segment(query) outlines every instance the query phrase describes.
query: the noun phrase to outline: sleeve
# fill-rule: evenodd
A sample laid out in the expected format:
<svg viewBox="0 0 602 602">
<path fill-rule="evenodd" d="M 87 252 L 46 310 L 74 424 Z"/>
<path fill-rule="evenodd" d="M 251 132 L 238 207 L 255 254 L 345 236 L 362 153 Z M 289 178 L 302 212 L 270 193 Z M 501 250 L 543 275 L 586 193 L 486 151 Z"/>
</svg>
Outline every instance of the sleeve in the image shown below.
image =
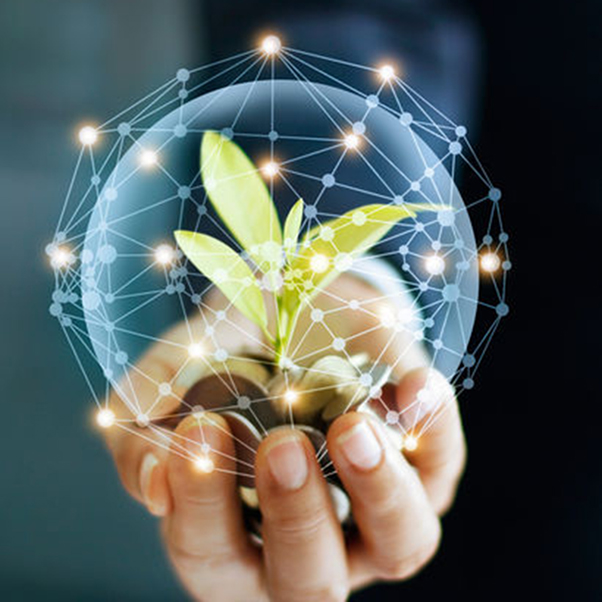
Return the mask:
<svg viewBox="0 0 602 602">
<path fill-rule="evenodd" d="M 302 3 L 283 0 L 207 0 L 205 5 L 208 28 L 209 53 L 212 59 L 224 58 L 252 47 L 263 32 L 275 32 L 282 36 L 288 46 L 361 64 L 377 64 L 386 58 L 401 66 L 405 81 L 459 123 L 465 124 L 474 132 L 480 52 L 477 30 L 462 2 L 449 3 L 443 0 L 309 0 Z M 379 245 L 387 259 L 371 259 L 359 275 L 373 284 L 386 295 L 391 286 L 402 287 L 400 258 L 396 250 Z M 361 90 L 362 83 L 347 80 L 348 84 Z M 341 198 L 341 211 L 349 210 Z M 372 266 L 373 276 L 368 277 L 368 266 Z M 389 270 L 387 278 L 383 271 Z"/>
</svg>

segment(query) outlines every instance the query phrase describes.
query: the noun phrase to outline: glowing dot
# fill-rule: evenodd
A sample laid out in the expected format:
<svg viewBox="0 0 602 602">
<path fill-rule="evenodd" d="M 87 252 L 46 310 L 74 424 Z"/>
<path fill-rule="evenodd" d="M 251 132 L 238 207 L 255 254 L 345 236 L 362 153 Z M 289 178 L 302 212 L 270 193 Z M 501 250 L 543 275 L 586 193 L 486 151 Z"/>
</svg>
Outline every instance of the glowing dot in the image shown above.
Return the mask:
<svg viewBox="0 0 602 602">
<path fill-rule="evenodd" d="M 328 269 L 329 265 L 329 259 L 325 255 L 319 254 L 315 254 L 310 261 L 310 267 L 313 272 L 318 273 L 323 273 Z"/>
<path fill-rule="evenodd" d="M 79 132 L 79 138 L 80 142 L 84 145 L 91 146 L 97 141 L 98 137 L 98 133 L 96 129 L 90 126 L 86 126 L 81 128 Z"/>
<path fill-rule="evenodd" d="M 102 428 L 108 428 L 112 426 L 115 422 L 116 417 L 113 411 L 107 408 L 99 410 L 96 416 L 96 420 L 98 425 Z"/>
<path fill-rule="evenodd" d="M 434 254 L 429 257 L 425 260 L 425 267 L 428 272 L 433 275 L 439 275 L 443 273 L 445 269 L 445 262 L 443 258 L 438 255 Z"/>
<path fill-rule="evenodd" d="M 268 162 L 262 169 L 263 173 L 268 177 L 272 178 L 276 176 L 279 172 L 280 167 L 277 163 L 273 162 Z"/>
<path fill-rule="evenodd" d="M 193 358 L 198 358 L 203 356 L 204 352 L 203 346 L 201 344 L 197 343 L 192 343 L 188 348 L 188 352 L 190 357 Z"/>
<path fill-rule="evenodd" d="M 380 68 L 379 72 L 384 81 L 388 81 L 392 79 L 395 75 L 395 71 L 393 67 L 390 65 L 384 65 L 384 66 Z"/>
<path fill-rule="evenodd" d="M 359 145 L 360 140 L 359 136 L 358 136 L 354 134 L 349 134 L 345 136 L 344 141 L 346 147 L 351 150 L 356 149 Z"/>
<path fill-rule="evenodd" d="M 496 253 L 490 252 L 482 255 L 480 261 L 481 269 L 486 272 L 492 273 L 499 269 L 501 263 L 500 259 Z"/>
<path fill-rule="evenodd" d="M 195 468 L 199 471 L 205 473 L 210 473 L 214 471 L 215 466 L 212 460 L 207 455 L 203 455 L 195 458 L 194 463 Z"/>
<path fill-rule="evenodd" d="M 291 405 L 295 403 L 298 399 L 299 396 L 297 392 L 291 389 L 289 389 L 285 392 L 284 397 L 284 401 L 285 399 L 286 403 Z"/>
<path fill-rule="evenodd" d="M 403 444 L 403 448 L 409 451 L 413 451 L 417 449 L 418 445 L 418 441 L 417 438 L 411 435 L 407 435 L 404 439 Z"/>
<path fill-rule="evenodd" d="M 147 168 L 156 165 L 158 161 L 157 153 L 151 150 L 144 150 L 140 155 L 140 163 L 143 167 Z"/>
<path fill-rule="evenodd" d="M 157 263 L 164 265 L 168 265 L 173 261 L 175 257 L 175 253 L 173 248 L 166 244 L 158 246 L 155 252 L 155 259 Z"/>
<path fill-rule="evenodd" d="M 262 44 L 262 48 L 265 53 L 269 55 L 273 55 L 278 53 L 281 48 L 281 40 L 277 36 L 273 35 L 269 35 L 263 40 Z"/>
<path fill-rule="evenodd" d="M 73 255 L 70 250 L 64 247 L 56 247 L 51 250 L 50 255 L 50 263 L 53 268 L 58 269 L 66 267 L 73 263 L 75 259 Z"/>
</svg>

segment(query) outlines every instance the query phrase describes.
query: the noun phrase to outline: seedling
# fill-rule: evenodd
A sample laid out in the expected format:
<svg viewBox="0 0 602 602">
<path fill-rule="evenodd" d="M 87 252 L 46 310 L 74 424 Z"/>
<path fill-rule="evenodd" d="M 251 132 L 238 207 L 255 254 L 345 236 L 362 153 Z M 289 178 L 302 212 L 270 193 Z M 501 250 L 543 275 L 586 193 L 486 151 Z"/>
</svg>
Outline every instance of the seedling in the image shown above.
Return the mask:
<svg viewBox="0 0 602 602">
<path fill-rule="evenodd" d="M 180 230 L 174 233 L 178 244 L 185 255 L 226 297 L 244 315 L 261 328 L 273 349 L 275 362 L 285 369 L 288 349 L 300 314 L 310 304 L 317 294 L 351 266 L 354 260 L 365 253 L 387 234 L 398 221 L 415 217 L 420 211 L 436 211 L 448 208 L 440 205 L 406 203 L 402 205 L 370 204 L 353 209 L 337 218 L 310 229 L 300 237 L 305 203 L 301 198 L 292 206 L 282 227 L 272 198 L 260 171 L 237 144 L 215 132 L 209 131 L 204 134 L 201 146 L 201 176 L 210 201 L 216 212 L 246 255 L 248 261 L 227 244 L 213 237 L 196 232 Z M 273 300 L 275 311 L 275 326 L 269 326 L 265 298 Z"/>
</svg>

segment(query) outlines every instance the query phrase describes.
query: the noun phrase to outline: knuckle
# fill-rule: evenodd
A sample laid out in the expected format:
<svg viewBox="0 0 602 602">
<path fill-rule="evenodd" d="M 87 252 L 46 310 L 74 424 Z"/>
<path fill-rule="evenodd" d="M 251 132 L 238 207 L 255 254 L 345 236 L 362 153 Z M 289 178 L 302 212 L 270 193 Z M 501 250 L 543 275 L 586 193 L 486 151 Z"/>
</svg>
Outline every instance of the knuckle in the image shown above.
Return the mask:
<svg viewBox="0 0 602 602">
<path fill-rule="evenodd" d="M 409 476 L 403 476 L 393 482 L 388 482 L 381 485 L 368 488 L 358 498 L 355 503 L 360 505 L 363 512 L 370 514 L 375 520 L 384 519 L 392 515 L 398 515 L 399 511 L 404 499 L 407 499 L 407 493 L 410 487 Z"/>
<path fill-rule="evenodd" d="M 288 545 L 294 545 L 311 541 L 318 537 L 327 525 L 330 520 L 330 516 L 325 508 L 315 508 L 305 508 L 296 512 L 285 515 L 274 516 L 266 520 L 270 525 L 270 530 L 274 537 L 278 537 L 281 542 Z"/>
<path fill-rule="evenodd" d="M 376 560 L 380 577 L 386 580 L 404 580 L 408 579 L 416 574 L 430 562 L 434 556 L 439 546 L 441 533 L 440 528 L 437 528 L 433 534 L 429 536 L 428 540 L 409 555 L 393 556 L 389 554 L 383 555 Z"/>
<path fill-rule="evenodd" d="M 184 507 L 192 513 L 197 514 L 203 513 L 209 515 L 219 509 L 224 508 L 225 503 L 224 492 L 218 488 L 212 489 L 204 486 L 201 488 L 192 484 L 186 484 L 185 482 L 176 484 L 173 488 L 173 495 L 176 506 Z"/>
<path fill-rule="evenodd" d="M 210 572 L 222 567 L 229 567 L 238 566 L 241 561 L 241 551 L 229 546 L 213 546 L 209 549 L 205 546 L 199 545 L 198 547 L 190 545 L 190 541 L 183 541 L 178 537 L 174 537 L 173 534 L 167 536 L 169 554 L 172 560 L 180 569 L 188 571 L 193 570 L 196 572 Z"/>
<path fill-rule="evenodd" d="M 306 588 L 292 589 L 289 587 L 286 588 L 286 596 L 279 597 L 274 595 L 274 599 L 281 599 L 287 602 L 343 602 L 348 599 L 349 591 L 347 586 L 343 584 L 324 584 L 321 586 Z"/>
</svg>

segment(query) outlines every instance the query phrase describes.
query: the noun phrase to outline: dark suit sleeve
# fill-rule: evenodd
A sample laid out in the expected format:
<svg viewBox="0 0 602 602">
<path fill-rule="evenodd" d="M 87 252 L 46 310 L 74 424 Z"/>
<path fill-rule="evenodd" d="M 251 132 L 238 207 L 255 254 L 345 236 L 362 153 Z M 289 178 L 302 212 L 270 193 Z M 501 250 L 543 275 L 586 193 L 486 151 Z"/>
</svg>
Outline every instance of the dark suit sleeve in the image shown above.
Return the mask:
<svg viewBox="0 0 602 602">
<path fill-rule="evenodd" d="M 273 32 L 281 35 L 287 46 L 328 56 L 363 65 L 379 65 L 385 58 L 400 66 L 405 81 L 455 122 L 466 125 L 474 136 L 479 61 L 478 38 L 468 14 L 460 8 L 462 3 L 454 2 L 452 10 L 447 3 L 433 0 L 360 0 L 285 2 L 266 2 L 262 0 L 209 0 L 206 5 L 211 60 L 223 58 L 251 48 L 260 41 L 262 33 Z M 388 255 L 395 267 L 400 268 L 401 259 L 397 253 L 397 242 L 382 242 L 374 251 Z M 358 69 L 355 75 L 347 70 L 340 77 L 356 89 L 364 89 L 366 83 Z M 350 209 L 348 195 L 341 195 L 338 209 L 342 212 Z M 336 74 L 336 65 L 329 64 L 329 72 Z"/>
<path fill-rule="evenodd" d="M 221 58 L 247 49 L 257 42 L 257 36 L 264 31 L 280 31 L 289 46 L 367 65 L 376 64 L 386 58 L 402 64 L 405 80 L 456 122 L 475 128 L 481 52 L 477 29 L 462 2 L 449 3 L 435 0 L 306 0 L 302 2 L 251 0 L 207 0 L 205 5 L 209 52 L 212 58 Z"/>
</svg>

